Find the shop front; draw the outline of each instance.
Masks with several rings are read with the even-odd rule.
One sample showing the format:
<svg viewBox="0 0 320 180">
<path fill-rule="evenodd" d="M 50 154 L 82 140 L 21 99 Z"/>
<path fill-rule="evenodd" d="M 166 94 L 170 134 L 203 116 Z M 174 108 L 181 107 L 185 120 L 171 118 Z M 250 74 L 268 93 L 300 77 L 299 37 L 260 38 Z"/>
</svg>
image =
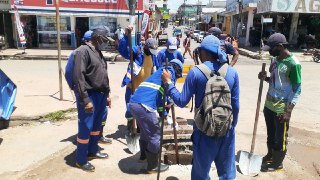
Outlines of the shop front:
<svg viewBox="0 0 320 180">
<path fill-rule="evenodd" d="M 110 28 L 111 34 L 115 32 L 118 25 L 119 25 L 123 28 L 129 25 L 129 11 L 124 0 L 89 0 L 85 2 L 83 1 L 65 0 L 60 2 L 60 20 L 61 42 L 62 49 L 73 49 L 81 45 L 81 40 L 85 32 L 90 29 L 91 30 L 100 26 L 106 26 Z M 21 21 L 24 25 L 24 29 L 27 41 L 27 48 L 57 48 L 57 39 L 56 22 L 54 1 L 46 0 L 47 1 L 36 2 L 32 0 L 22 0 L 18 1 L 11 0 L 11 13 L 14 13 L 13 9 L 13 5 L 15 1 L 19 12 Z M 142 12 L 142 7 L 143 1 L 138 1 L 138 5 L 136 12 Z M 14 31 L 13 39 L 17 40 L 17 32 Z"/>
</svg>

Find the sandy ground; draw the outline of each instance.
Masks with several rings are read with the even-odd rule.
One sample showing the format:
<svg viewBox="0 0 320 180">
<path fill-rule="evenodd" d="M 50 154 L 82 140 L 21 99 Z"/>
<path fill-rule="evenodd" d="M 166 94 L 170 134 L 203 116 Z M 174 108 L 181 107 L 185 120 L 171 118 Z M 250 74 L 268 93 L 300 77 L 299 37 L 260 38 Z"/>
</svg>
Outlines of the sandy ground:
<svg viewBox="0 0 320 180">
<path fill-rule="evenodd" d="M 109 69 L 112 92 L 112 107 L 109 112 L 108 120 L 105 132 L 113 139 L 113 145 L 102 145 L 104 152 L 109 153 L 110 157 L 108 160 L 93 160 L 92 162 L 96 167 L 96 173 L 86 173 L 74 167 L 75 150 L 75 146 L 72 144 L 48 157 L 38 161 L 33 162 L 28 168 L 14 172 L 0 172 L 1 179 L 111 179 L 156 179 L 156 175 L 147 175 L 139 169 L 145 168 L 146 164 L 140 164 L 136 162 L 140 154 L 133 155 L 127 153 L 124 136 L 124 132 L 126 121 L 124 117 L 125 106 L 124 103 L 124 93 L 125 89 L 119 87 L 127 65 L 126 63 L 109 64 Z M 318 172 L 320 167 L 320 114 L 318 108 L 320 97 L 319 81 L 316 75 L 320 64 L 304 62 L 302 63 L 303 73 L 302 95 L 293 113 L 290 126 L 288 154 L 284 162 L 285 170 L 281 172 L 273 173 L 260 173 L 258 177 L 250 178 L 237 173 L 237 179 L 320 179 Z M 241 106 L 239 120 L 236 130 L 236 151 L 243 150 L 249 151 L 250 147 L 255 113 L 259 82 L 257 78 L 257 74 L 261 68 L 261 62 L 242 57 L 236 67 L 239 74 L 241 90 L 240 102 Z M 57 86 L 51 84 L 57 81 L 51 74 L 57 72 L 57 66 L 55 61 L 0 61 L 0 68 L 10 72 L 13 77 L 21 78 L 19 83 L 30 88 L 30 95 L 33 88 L 39 80 L 45 80 L 45 77 L 51 78 L 45 87 L 39 87 L 47 90 L 49 95 L 55 91 Z M 191 166 L 183 166 L 175 165 L 170 167 L 170 170 L 160 175 L 162 179 L 190 179 Z M 259 121 L 255 154 L 264 155 L 266 152 L 266 130 L 261 106 L 260 118 Z M 177 108 L 176 116 L 190 119 L 194 116 L 187 108 L 181 109 Z M 210 174 L 213 179 L 217 179 L 214 165 Z M 67 125 L 71 125 L 73 130 L 77 125 L 77 121 L 69 121 Z M 267 84 L 264 84 L 262 106 L 265 99 L 265 94 L 267 90 Z M 73 141 L 75 136 L 65 137 L 62 135 L 61 140 L 66 139 Z M 33 127 L 17 127 L 14 133 L 19 133 L 19 128 L 30 128 L 31 131 Z M 38 155 L 28 151 L 30 158 Z M 43 143 L 51 140 L 50 139 L 42 139 Z M 34 144 L 34 146 L 41 146 L 41 144 Z M 35 70 L 32 74 L 29 69 Z M 181 83 L 177 87 L 182 88 Z M 23 80 L 23 76 L 28 77 Z M 17 69 L 17 71 L 9 71 Z M 70 93 L 66 90 L 66 94 Z"/>
</svg>

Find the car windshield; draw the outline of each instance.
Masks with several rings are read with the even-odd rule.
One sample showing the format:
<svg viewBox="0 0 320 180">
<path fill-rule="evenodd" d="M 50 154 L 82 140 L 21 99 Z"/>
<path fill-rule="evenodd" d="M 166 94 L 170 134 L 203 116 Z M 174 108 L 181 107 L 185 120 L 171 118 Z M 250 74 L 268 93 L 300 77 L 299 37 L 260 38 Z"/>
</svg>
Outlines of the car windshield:
<svg viewBox="0 0 320 180">
<path fill-rule="evenodd" d="M 194 33 L 199 33 L 200 31 L 199 30 L 195 30 Z"/>
<path fill-rule="evenodd" d="M 200 35 L 204 35 L 206 33 L 204 32 L 200 32 Z"/>
<path fill-rule="evenodd" d="M 181 29 L 175 29 L 174 32 L 181 33 Z"/>
</svg>

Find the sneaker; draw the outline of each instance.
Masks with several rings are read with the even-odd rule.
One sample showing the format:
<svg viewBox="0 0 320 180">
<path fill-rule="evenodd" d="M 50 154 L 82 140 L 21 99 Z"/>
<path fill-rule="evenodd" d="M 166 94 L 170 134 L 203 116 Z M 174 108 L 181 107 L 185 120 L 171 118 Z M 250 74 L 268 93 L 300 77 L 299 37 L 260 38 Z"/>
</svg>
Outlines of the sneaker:
<svg viewBox="0 0 320 180">
<path fill-rule="evenodd" d="M 107 138 L 103 136 L 101 137 L 100 137 L 98 142 L 102 144 L 112 144 L 112 140 L 111 139 L 107 139 Z"/>
<path fill-rule="evenodd" d="M 76 167 L 77 167 L 85 171 L 90 172 L 94 172 L 95 171 L 95 167 L 90 163 L 88 162 L 84 164 L 76 163 Z"/>
<path fill-rule="evenodd" d="M 269 163 L 271 164 L 266 164 L 261 166 L 261 172 L 274 172 L 281 171 L 283 170 L 283 166 L 282 164 L 278 166 L 274 166 L 273 163 Z"/>
</svg>

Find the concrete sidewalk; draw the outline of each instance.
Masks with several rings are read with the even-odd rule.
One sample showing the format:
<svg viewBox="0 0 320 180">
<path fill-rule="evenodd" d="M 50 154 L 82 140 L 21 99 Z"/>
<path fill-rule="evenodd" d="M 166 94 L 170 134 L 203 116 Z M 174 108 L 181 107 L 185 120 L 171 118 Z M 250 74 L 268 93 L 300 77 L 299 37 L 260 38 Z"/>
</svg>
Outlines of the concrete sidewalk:
<svg viewBox="0 0 320 180">
<path fill-rule="evenodd" d="M 25 54 L 23 54 L 24 51 L 20 49 L 7 49 L 0 51 L 0 59 L 8 59 L 27 60 L 57 60 L 58 58 L 58 51 L 55 49 L 26 49 Z M 104 51 L 102 52 L 107 61 L 111 61 L 115 60 L 115 57 L 119 55 L 118 51 L 114 50 L 115 51 Z M 66 61 L 73 50 L 61 50 L 61 59 Z M 123 59 L 119 57 L 118 56 L 116 61 L 123 61 Z"/>
<path fill-rule="evenodd" d="M 268 52 L 259 51 L 259 48 L 255 47 L 247 47 L 245 48 L 239 48 L 238 50 L 240 55 L 241 55 L 249 57 L 253 59 L 262 60 L 269 60 L 270 58 L 270 56 Z M 304 55 L 304 53 L 302 52 L 298 52 L 294 50 L 289 50 L 302 62 L 312 62 L 312 55 Z"/>
</svg>

